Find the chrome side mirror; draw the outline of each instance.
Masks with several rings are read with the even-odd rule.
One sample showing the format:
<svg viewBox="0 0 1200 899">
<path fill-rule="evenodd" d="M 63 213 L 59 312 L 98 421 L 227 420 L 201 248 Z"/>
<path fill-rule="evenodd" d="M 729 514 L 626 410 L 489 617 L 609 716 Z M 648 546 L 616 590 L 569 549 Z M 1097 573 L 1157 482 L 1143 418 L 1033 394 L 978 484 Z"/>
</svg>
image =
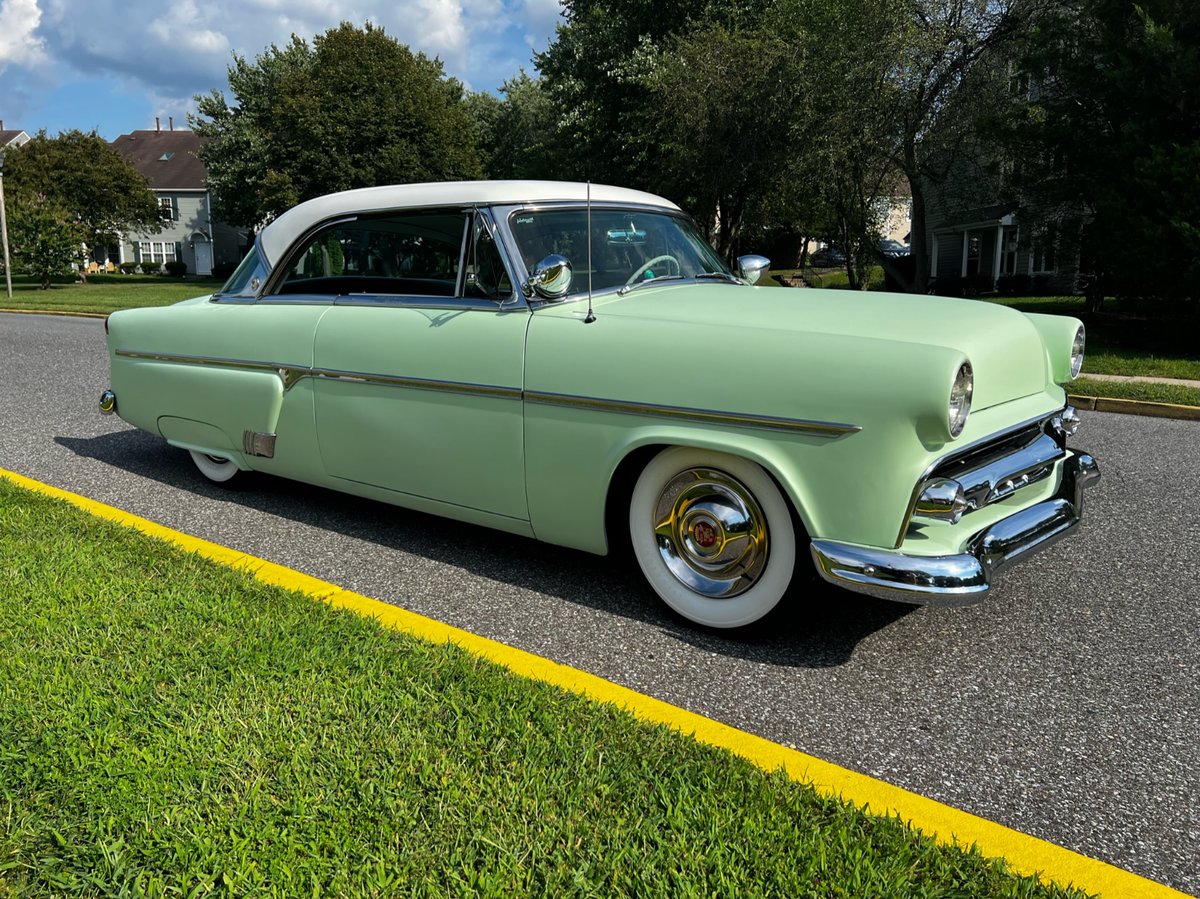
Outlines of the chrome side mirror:
<svg viewBox="0 0 1200 899">
<path fill-rule="evenodd" d="M 757 255 L 745 255 L 738 257 L 737 262 L 740 276 L 751 284 L 755 284 L 768 271 L 771 261 L 765 257 Z"/>
<path fill-rule="evenodd" d="M 540 298 L 548 300 L 560 300 L 566 296 L 572 283 L 573 271 L 570 261 L 561 255 L 553 254 L 544 258 L 535 265 L 525 285 L 527 294 L 536 293 Z"/>
</svg>

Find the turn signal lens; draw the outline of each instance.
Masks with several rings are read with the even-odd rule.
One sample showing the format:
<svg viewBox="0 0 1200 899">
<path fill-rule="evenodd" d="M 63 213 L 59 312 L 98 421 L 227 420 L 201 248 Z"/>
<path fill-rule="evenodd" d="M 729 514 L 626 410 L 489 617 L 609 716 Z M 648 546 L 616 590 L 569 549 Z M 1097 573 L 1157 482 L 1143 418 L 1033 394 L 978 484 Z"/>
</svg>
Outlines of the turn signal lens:
<svg viewBox="0 0 1200 899">
<path fill-rule="evenodd" d="M 973 390 L 973 373 L 970 363 L 963 363 L 956 376 L 950 392 L 949 413 L 948 421 L 951 437 L 956 438 L 962 433 L 969 415 Z"/>
</svg>

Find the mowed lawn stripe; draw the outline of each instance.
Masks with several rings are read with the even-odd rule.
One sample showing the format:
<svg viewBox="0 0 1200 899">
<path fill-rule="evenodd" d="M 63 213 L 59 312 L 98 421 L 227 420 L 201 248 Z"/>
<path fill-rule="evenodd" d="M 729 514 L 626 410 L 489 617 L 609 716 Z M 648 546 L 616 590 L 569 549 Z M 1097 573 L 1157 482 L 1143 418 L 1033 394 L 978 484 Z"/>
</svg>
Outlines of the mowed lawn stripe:
<svg viewBox="0 0 1200 899">
<path fill-rule="evenodd" d="M 1154 883 L 566 668 L 12 474 L 1 475 L 254 573 L 217 565 L 0 482 L 0 668 L 0 895 L 64 890 L 114 894 L 135 886 L 140 896 L 245 891 L 446 894 L 1029 896 L 1075 895 L 944 844 L 953 835 L 1009 857 L 1009 866 L 1114 895 L 1182 895 Z M 893 812 L 938 835 L 943 846 L 890 818 L 862 815 L 838 795 Z M 309 601 L 314 595 L 366 615 L 340 612 Z M 819 792 L 786 777 L 816 781 Z M 561 688 L 607 700 L 594 703 Z"/>
</svg>

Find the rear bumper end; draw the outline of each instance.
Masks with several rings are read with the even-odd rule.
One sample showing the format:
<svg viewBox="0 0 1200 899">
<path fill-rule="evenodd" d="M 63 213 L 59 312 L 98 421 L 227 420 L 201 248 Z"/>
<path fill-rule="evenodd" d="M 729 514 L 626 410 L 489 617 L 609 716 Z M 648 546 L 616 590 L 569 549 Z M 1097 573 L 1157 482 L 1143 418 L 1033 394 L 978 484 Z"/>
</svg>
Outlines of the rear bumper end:
<svg viewBox="0 0 1200 899">
<path fill-rule="evenodd" d="M 919 556 L 817 539 L 812 541 L 811 550 L 816 567 L 824 579 L 839 586 L 879 598 L 915 604 L 950 606 L 973 604 L 986 598 L 992 577 L 1005 568 L 1028 557 L 1073 532 L 1080 523 L 1084 490 L 1100 478 L 1099 466 L 1089 454 L 1075 452 L 1062 461 L 1062 481 L 1054 496 L 1004 518 L 971 538 L 964 553 L 944 556 Z"/>
</svg>

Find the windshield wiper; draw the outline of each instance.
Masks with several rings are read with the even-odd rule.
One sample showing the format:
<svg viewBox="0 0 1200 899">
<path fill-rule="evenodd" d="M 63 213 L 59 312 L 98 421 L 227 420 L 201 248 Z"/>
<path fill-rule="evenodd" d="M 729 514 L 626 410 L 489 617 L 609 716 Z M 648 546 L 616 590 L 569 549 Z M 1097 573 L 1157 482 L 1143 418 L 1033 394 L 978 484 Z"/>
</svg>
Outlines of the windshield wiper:
<svg viewBox="0 0 1200 899">
<path fill-rule="evenodd" d="M 740 279 L 730 274 L 723 272 L 708 272 L 706 273 L 700 273 L 693 276 L 696 280 L 707 279 L 718 279 L 738 284 L 744 283 Z"/>
<path fill-rule="evenodd" d="M 681 275 L 661 275 L 623 286 L 617 292 L 618 296 L 624 296 L 633 290 L 643 286 L 669 280 L 680 280 L 685 277 Z"/>
</svg>

